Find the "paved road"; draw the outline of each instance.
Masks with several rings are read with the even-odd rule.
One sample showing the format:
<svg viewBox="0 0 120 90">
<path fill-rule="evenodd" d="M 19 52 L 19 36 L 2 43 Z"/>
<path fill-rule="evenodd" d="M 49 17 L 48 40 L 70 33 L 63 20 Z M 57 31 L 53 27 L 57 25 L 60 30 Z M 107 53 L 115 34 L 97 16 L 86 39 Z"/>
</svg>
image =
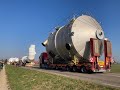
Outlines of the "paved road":
<svg viewBox="0 0 120 90">
<path fill-rule="evenodd" d="M 2 70 L 0 70 L 0 90 L 8 90 L 7 78 L 6 77 L 5 68 L 4 66 Z"/>
<path fill-rule="evenodd" d="M 114 87 L 120 88 L 120 74 L 112 73 L 100 73 L 86 74 L 74 72 L 61 71 L 57 70 L 50 70 L 42 69 L 34 68 L 24 67 L 27 69 L 35 70 L 43 72 L 45 72 L 49 73 L 63 76 L 72 78 L 77 79 L 88 81 L 93 82 L 104 85 L 106 85 Z"/>
</svg>

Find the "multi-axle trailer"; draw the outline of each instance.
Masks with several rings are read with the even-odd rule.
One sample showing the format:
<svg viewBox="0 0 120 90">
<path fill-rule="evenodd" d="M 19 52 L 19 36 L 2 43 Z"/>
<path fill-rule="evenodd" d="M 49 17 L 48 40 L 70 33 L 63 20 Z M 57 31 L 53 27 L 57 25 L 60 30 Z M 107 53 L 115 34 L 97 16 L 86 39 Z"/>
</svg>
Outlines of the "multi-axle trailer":
<svg viewBox="0 0 120 90">
<path fill-rule="evenodd" d="M 111 45 L 110 41 L 106 40 L 104 40 L 104 61 L 100 61 L 99 58 L 100 55 L 99 54 L 97 51 L 97 45 L 99 41 L 99 40 L 91 38 L 90 40 L 91 56 L 91 57 L 88 62 L 78 62 L 82 60 L 77 60 L 77 59 L 75 56 L 73 60 L 69 60 L 73 62 L 74 63 L 71 63 L 67 62 L 69 63 L 64 62 L 60 63 L 54 63 L 53 58 L 51 61 L 50 59 L 47 52 L 45 52 L 41 53 L 40 57 L 39 58 L 39 64 L 40 68 L 53 69 L 63 69 L 69 71 L 79 71 L 83 73 L 96 72 L 103 72 L 110 71 L 111 65 L 111 58 L 112 54 L 111 49 Z M 81 57 L 80 59 L 82 59 Z"/>
</svg>

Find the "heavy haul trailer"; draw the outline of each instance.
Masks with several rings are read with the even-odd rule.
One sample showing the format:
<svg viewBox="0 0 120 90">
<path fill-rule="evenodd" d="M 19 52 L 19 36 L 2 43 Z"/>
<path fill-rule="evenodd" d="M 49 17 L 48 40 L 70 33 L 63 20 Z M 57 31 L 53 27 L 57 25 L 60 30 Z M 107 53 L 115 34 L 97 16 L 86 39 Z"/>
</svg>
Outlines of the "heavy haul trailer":
<svg viewBox="0 0 120 90">
<path fill-rule="evenodd" d="M 42 45 L 46 48 L 46 52 L 42 53 L 40 56 L 40 67 L 59 68 L 63 68 L 65 69 L 74 71 L 79 70 L 82 72 L 101 72 L 105 71 L 110 70 L 112 53 L 111 46 L 111 44 L 109 40 L 105 38 L 105 36 L 101 26 L 100 25 L 95 19 L 90 16 L 86 15 L 82 15 L 80 16 L 72 19 L 67 25 L 57 28 L 56 28 L 55 32 L 53 32 L 49 35 L 48 39 L 43 42 Z M 105 60 L 103 61 L 101 61 L 99 60 L 101 56 L 103 56 L 104 53 Z"/>
<path fill-rule="evenodd" d="M 92 51 L 91 56 L 91 57 L 89 61 L 90 62 L 78 62 L 81 61 L 76 59 L 78 58 L 74 57 L 74 60 L 73 58 L 72 63 L 70 62 L 67 63 L 63 61 L 62 63 L 58 62 L 60 63 L 55 63 L 53 59 L 50 60 L 50 59 L 47 52 L 40 53 L 42 54 L 40 55 L 39 60 L 40 68 L 44 68 L 49 69 L 47 68 L 52 69 L 50 68 L 55 69 L 63 69 L 69 71 L 79 71 L 83 73 L 90 72 L 101 72 L 110 71 L 111 63 L 111 55 L 112 57 L 111 50 L 111 45 L 110 41 L 106 40 L 104 40 L 104 56 L 105 60 L 103 61 L 99 61 L 99 59 L 98 59 L 100 55 L 99 54 L 97 49 L 98 45 L 97 47 L 98 44 L 96 44 L 100 41 L 99 40 L 91 38 L 90 41 L 91 53 Z"/>
</svg>

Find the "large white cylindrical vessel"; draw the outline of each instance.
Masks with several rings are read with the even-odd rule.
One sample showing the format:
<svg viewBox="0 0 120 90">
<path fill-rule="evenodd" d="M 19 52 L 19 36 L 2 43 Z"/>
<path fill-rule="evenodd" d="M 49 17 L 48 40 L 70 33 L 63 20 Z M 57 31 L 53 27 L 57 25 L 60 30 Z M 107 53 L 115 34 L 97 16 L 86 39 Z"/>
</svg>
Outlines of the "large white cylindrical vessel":
<svg viewBox="0 0 120 90">
<path fill-rule="evenodd" d="M 10 62 L 12 63 L 13 62 L 19 62 L 19 58 L 18 58 L 14 57 L 16 58 L 11 58 L 7 61 Z"/>
<path fill-rule="evenodd" d="M 29 57 L 28 55 L 29 60 L 34 60 L 36 52 L 35 49 L 35 45 L 31 45 L 29 49 Z"/>
<path fill-rule="evenodd" d="M 21 60 L 22 60 L 23 64 L 24 63 L 29 61 L 28 56 L 23 56 Z"/>
<path fill-rule="evenodd" d="M 51 33 L 49 37 L 48 38 L 47 44 L 45 46 L 47 51 L 50 55 L 52 57 L 59 56 L 65 60 L 70 60 L 71 57 L 75 56 L 79 58 L 84 58 L 85 60 L 89 60 L 91 54 L 90 53 L 90 38 L 96 38 L 100 40 L 102 42 L 99 42 L 100 46 L 99 51 L 100 53 L 104 50 L 102 49 L 103 45 L 104 33 L 100 25 L 95 19 L 90 16 L 84 15 L 82 15 L 75 19 L 72 19 L 69 24 L 66 25 L 56 30 L 55 32 Z"/>
</svg>

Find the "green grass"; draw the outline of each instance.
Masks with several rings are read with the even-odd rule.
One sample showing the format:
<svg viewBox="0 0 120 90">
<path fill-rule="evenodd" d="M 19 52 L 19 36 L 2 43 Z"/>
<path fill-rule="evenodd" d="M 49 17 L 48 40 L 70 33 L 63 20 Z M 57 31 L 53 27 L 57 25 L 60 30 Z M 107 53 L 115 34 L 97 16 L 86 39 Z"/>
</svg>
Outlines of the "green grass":
<svg viewBox="0 0 120 90">
<path fill-rule="evenodd" d="M 113 73 L 120 73 L 120 64 L 112 64 L 111 71 Z"/>
<path fill-rule="evenodd" d="M 8 77 L 9 85 L 10 83 L 11 90 L 114 90 L 116 89 L 111 87 L 99 85 L 92 83 L 84 81 L 78 80 L 73 79 L 64 77 L 63 76 L 59 76 L 51 74 L 40 72 L 32 70 L 29 70 L 13 66 L 7 65 L 6 68 L 6 72 Z"/>
</svg>

